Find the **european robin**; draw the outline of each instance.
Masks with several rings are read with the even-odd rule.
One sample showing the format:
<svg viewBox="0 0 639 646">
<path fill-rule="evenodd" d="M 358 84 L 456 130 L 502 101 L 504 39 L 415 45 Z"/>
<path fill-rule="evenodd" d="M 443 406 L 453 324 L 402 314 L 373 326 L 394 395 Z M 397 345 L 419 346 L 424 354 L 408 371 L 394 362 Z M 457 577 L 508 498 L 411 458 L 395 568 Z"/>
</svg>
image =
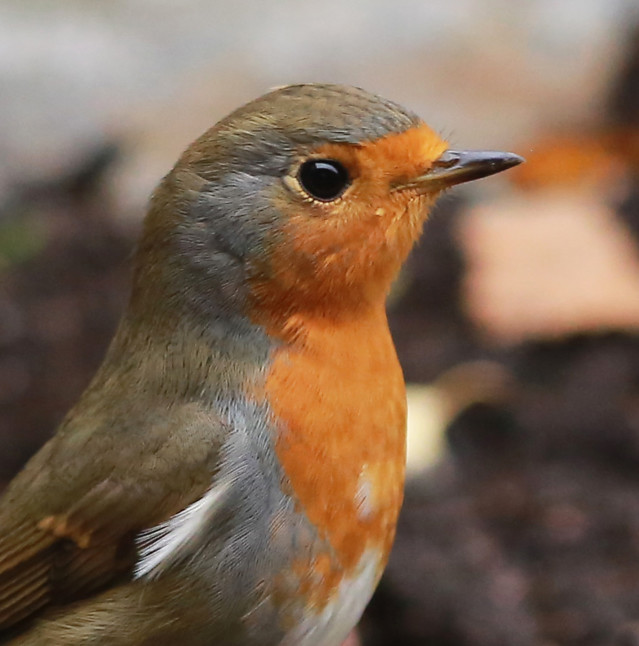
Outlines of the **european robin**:
<svg viewBox="0 0 639 646">
<path fill-rule="evenodd" d="M 231 113 L 190 146 L 153 194 L 136 255 L 131 299 L 104 361 L 91 384 L 50 441 L 31 459 L 0 500 L 0 638 L 13 645 L 338 646 L 357 622 L 378 581 L 389 552 L 402 499 L 405 453 L 405 388 L 385 316 L 385 298 L 436 197 L 447 187 L 504 170 L 523 160 L 505 152 L 455 152 L 417 116 L 394 103 L 354 88 L 329 85 L 297 85 L 278 89 Z"/>
</svg>

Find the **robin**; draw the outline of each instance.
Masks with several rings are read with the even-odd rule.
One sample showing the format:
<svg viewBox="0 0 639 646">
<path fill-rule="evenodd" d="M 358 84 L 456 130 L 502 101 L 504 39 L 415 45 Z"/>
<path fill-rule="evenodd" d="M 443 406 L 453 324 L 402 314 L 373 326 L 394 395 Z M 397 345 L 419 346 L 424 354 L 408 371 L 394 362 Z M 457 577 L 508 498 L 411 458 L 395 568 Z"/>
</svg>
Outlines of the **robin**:
<svg viewBox="0 0 639 646">
<path fill-rule="evenodd" d="M 338 646 L 357 622 L 385 566 L 402 500 L 405 453 L 405 388 L 385 316 L 385 297 L 438 195 L 452 185 L 496 173 L 523 161 L 508 152 L 455 152 L 417 116 L 394 103 L 353 87 L 309 84 L 280 88 L 231 113 L 190 146 L 153 194 L 136 255 L 131 299 L 104 361 L 91 384 L 50 441 L 31 459 L 0 500 L 0 642 L 16 645 Z"/>
</svg>

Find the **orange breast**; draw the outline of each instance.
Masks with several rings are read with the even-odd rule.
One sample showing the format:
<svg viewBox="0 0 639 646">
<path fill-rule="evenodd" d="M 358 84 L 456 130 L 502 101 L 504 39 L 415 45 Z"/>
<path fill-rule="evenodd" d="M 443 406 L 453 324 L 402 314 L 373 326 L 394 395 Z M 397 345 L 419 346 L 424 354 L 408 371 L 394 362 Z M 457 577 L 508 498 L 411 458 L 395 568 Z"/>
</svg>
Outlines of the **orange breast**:
<svg viewBox="0 0 639 646">
<path fill-rule="evenodd" d="M 383 566 L 393 540 L 396 521 L 403 495 L 406 411 L 404 382 L 390 335 L 383 306 L 353 320 L 337 322 L 323 319 L 290 318 L 283 332 L 285 344 L 277 351 L 266 381 L 266 396 L 275 415 L 278 428 L 276 452 L 290 484 L 290 492 L 310 521 L 330 543 L 339 562 L 341 574 L 347 574 L 355 568 L 366 550 L 372 548 L 380 552 Z M 328 570 L 326 562 L 317 561 L 316 569 Z"/>
</svg>

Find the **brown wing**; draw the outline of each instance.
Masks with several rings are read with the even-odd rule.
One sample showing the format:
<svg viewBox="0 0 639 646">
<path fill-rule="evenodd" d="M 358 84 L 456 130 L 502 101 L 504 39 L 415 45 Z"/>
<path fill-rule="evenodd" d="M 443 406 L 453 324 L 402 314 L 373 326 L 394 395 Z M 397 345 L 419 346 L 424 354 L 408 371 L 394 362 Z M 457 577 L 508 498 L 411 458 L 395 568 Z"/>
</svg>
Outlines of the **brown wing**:
<svg viewBox="0 0 639 646">
<path fill-rule="evenodd" d="M 63 514 L 46 516 L 37 521 L 32 518 L 24 518 L 15 522 L 0 516 L 2 535 L 0 542 L 0 630 L 12 625 L 51 603 L 62 604 L 98 589 L 128 569 L 127 560 L 133 559 L 132 542 L 126 531 L 119 532 L 112 526 L 114 535 L 108 539 L 97 535 L 95 531 L 98 527 L 86 522 L 74 525 L 69 517 Z"/>
<path fill-rule="evenodd" d="M 137 431 L 122 435 L 97 429 L 78 444 L 78 433 L 64 429 L 39 452 L 11 484 L 0 504 L 0 641 L 4 630 L 50 605 L 62 605 L 90 595 L 119 579 L 128 577 L 136 557 L 134 538 L 139 531 L 166 520 L 202 496 L 210 486 L 217 459 L 221 428 L 215 417 L 188 405 L 142 432 Z"/>
</svg>

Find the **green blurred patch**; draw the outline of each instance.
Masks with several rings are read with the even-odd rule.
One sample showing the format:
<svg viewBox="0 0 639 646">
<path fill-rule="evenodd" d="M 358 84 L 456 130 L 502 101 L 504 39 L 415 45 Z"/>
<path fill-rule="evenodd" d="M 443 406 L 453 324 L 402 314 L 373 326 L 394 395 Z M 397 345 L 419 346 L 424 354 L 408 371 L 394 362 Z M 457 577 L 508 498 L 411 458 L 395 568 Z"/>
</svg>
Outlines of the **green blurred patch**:
<svg viewBox="0 0 639 646">
<path fill-rule="evenodd" d="M 33 218 L 26 216 L 12 217 L 0 222 L 0 271 L 5 271 L 12 266 L 29 260 L 41 252 L 45 247 L 47 240 L 45 227 L 40 223 L 35 222 Z"/>
</svg>

